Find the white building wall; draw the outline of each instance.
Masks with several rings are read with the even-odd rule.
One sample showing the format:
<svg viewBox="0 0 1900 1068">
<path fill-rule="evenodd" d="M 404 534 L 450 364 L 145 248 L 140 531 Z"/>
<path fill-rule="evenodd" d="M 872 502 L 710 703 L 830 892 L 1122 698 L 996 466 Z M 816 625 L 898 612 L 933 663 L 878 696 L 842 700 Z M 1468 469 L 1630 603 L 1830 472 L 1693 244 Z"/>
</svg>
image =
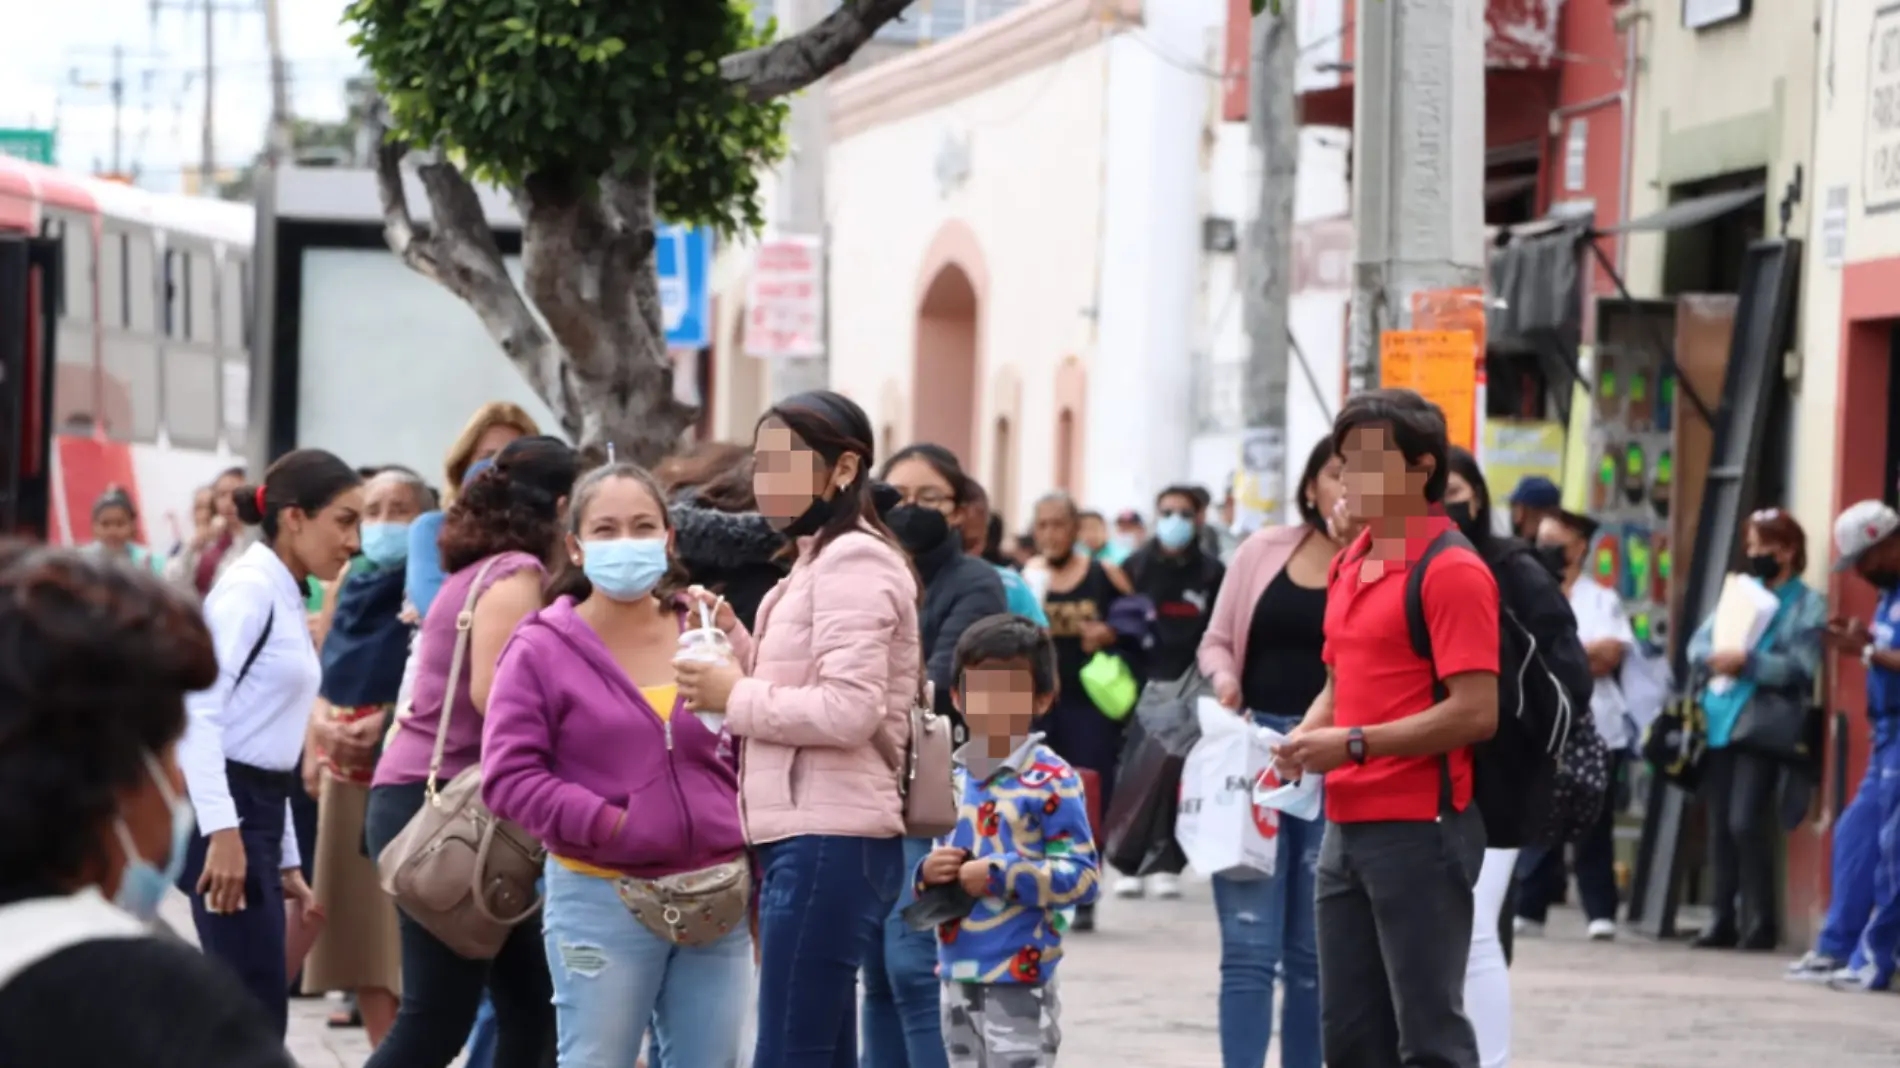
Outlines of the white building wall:
<svg viewBox="0 0 1900 1068">
<path fill-rule="evenodd" d="M 1208 119 L 1210 79 L 1195 68 L 1162 57 L 1205 57 L 1227 11 L 1223 0 L 1151 0 L 1145 6 L 1145 27 L 1110 40 L 1104 149 L 1103 208 L 1097 347 L 1090 373 L 1086 485 L 1089 504 L 1105 512 L 1151 508 L 1156 492 L 1188 474 L 1193 418 L 1193 351 L 1197 327 L 1196 301 L 1200 237 L 1201 136 Z"/>
<path fill-rule="evenodd" d="M 997 386 L 1012 376 L 1021 384 L 1021 403 L 1011 430 L 1016 463 L 1012 500 L 995 503 L 1016 526 L 1032 500 L 1055 482 L 1056 372 L 1065 356 L 1090 357 L 1093 345 L 1102 216 L 1103 120 L 1109 62 L 1106 43 L 1066 50 L 1056 62 L 1002 80 L 942 106 L 839 139 L 829 149 L 826 204 L 831 236 L 829 294 L 832 385 L 864 406 L 877 427 L 891 427 L 898 444 L 910 436 L 917 314 L 926 252 L 946 223 L 959 222 L 975 232 L 989 286 L 979 313 L 978 424 L 988 429 L 998 413 Z M 947 145 L 967 143 L 968 173 L 947 187 L 936 174 Z M 977 457 L 963 458 L 979 476 L 993 470 L 992 437 L 980 432 Z M 1090 411 L 1088 424 L 1112 417 L 1108 411 Z M 1136 380 L 1124 386 L 1137 394 L 1148 384 Z"/>
</svg>

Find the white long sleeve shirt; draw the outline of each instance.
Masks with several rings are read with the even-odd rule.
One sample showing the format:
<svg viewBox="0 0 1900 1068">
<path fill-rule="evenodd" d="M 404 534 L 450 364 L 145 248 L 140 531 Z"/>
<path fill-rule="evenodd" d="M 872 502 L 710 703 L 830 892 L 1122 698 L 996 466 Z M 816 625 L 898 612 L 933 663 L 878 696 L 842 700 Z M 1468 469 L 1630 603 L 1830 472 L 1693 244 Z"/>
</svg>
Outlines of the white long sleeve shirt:
<svg viewBox="0 0 1900 1068">
<path fill-rule="evenodd" d="M 218 579 L 202 607 L 219 663 L 219 677 L 212 687 L 187 697 L 188 725 L 177 751 L 201 835 L 240 826 L 226 771 L 227 760 L 271 771 L 296 771 L 321 677 L 321 666 L 306 623 L 306 598 L 297 581 L 273 550 L 261 543 L 251 545 Z M 287 801 L 282 864 L 287 869 L 301 863 Z M 253 649 L 258 651 L 247 672 L 243 668 Z"/>
</svg>

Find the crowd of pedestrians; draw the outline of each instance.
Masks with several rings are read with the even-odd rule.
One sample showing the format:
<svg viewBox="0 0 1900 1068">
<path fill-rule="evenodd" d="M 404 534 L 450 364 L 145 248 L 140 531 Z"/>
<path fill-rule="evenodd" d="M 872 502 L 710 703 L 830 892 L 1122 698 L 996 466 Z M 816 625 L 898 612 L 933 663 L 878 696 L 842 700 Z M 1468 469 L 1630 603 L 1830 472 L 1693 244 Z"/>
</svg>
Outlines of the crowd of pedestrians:
<svg viewBox="0 0 1900 1068">
<path fill-rule="evenodd" d="M 1147 683 L 1193 682 L 1222 707 L 1280 735 L 1273 772 L 1287 784 L 1323 775 L 1323 817 L 1281 820 L 1271 878 L 1218 875 L 1219 1039 L 1226 1068 L 1263 1068 L 1277 1027 L 1283 1068 L 1508 1065 L 1511 938 L 1536 935 L 1574 872 L 1591 939 L 1616 937 L 1615 816 L 1660 688 L 1614 593 L 1585 574 L 1596 527 L 1528 479 L 1498 518 L 1478 460 L 1448 443 L 1442 413 L 1409 391 L 1371 391 L 1351 399 L 1294 484 L 1296 522 L 1238 537 L 1199 486 L 1163 487 L 1150 514 L 1100 515 L 1060 492 L 1039 499 L 1017 538 L 955 453 L 927 442 L 879 458 L 866 413 L 833 392 L 802 393 L 768 410 L 748 446 L 704 444 L 648 469 L 576 452 L 511 405 L 485 406 L 449 449 L 440 489 L 405 467 L 361 469 L 318 449 L 289 452 L 255 480 L 233 469 L 198 494 L 192 534 L 166 559 L 136 544 L 137 503 L 117 489 L 99 498 L 82 552 L 0 546 L 0 805 L 0 1063 L 283 1065 L 290 990 L 347 995 L 335 1022 L 367 1030 L 374 1068 L 614 1068 L 1035 1066 L 1061 1049 L 1060 967 L 1067 939 L 1095 929 L 1098 896 L 1174 898 L 1186 859 L 1175 847 L 1139 872 L 1110 872 L 1097 839 L 1118 788 L 1136 696 Z M 1869 990 L 1890 984 L 1900 932 L 1899 673 L 1900 514 L 1863 501 L 1836 528 L 1842 563 L 1885 592 L 1874 624 L 1827 619 L 1826 597 L 1804 584 L 1807 539 L 1790 515 L 1769 508 L 1746 524 L 1746 569 L 1778 606 L 1750 651 L 1717 650 L 1711 620 L 1688 643 L 1703 720 L 1715 916 L 1698 946 L 1774 946 L 1774 827 L 1799 777 L 1752 745 L 1769 696 L 1811 691 L 1828 641 L 1869 665 L 1876 765 L 1836 832 L 1834 911 L 1819 943 L 1789 974 Z M 188 894 L 202 955 L 145 934 L 172 886 Z"/>
</svg>

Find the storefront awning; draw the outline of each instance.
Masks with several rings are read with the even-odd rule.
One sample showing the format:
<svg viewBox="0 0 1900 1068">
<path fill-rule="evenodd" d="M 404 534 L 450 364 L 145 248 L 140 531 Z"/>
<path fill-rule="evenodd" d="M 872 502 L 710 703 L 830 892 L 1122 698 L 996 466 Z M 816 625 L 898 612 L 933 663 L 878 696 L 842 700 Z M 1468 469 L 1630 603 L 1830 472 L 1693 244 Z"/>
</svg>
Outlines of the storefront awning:
<svg viewBox="0 0 1900 1068">
<path fill-rule="evenodd" d="M 1678 201 L 1654 213 L 1595 231 L 1599 234 L 1612 234 L 1634 232 L 1667 232 L 1687 229 L 1749 207 L 1761 201 L 1766 193 L 1764 185 L 1746 189 L 1707 194 Z"/>
</svg>

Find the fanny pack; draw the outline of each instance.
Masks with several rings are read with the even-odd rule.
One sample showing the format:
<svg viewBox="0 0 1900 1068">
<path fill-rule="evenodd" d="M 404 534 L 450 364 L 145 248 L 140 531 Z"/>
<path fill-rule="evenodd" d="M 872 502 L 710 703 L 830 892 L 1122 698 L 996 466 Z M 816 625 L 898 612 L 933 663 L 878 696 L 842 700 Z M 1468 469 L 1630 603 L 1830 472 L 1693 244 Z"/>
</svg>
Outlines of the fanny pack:
<svg viewBox="0 0 1900 1068">
<path fill-rule="evenodd" d="M 616 889 L 623 904 L 649 931 L 675 945 L 695 947 L 713 943 L 747 920 L 752 890 L 751 865 L 746 855 L 733 860 L 699 870 L 650 879 L 622 876 L 616 880 Z"/>
</svg>

